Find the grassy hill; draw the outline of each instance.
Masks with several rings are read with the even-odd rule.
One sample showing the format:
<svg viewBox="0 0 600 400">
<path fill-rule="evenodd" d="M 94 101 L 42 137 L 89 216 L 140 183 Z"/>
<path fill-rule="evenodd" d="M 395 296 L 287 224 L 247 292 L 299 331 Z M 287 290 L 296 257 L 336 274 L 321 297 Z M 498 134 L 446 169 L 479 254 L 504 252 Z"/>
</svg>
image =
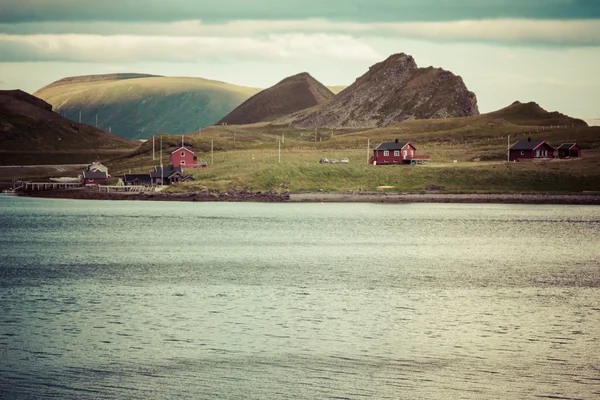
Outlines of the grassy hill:
<svg viewBox="0 0 600 400">
<path fill-rule="evenodd" d="M 90 125 L 96 125 L 96 114 L 98 118 L 98 127 L 128 139 L 144 139 L 160 132 L 181 133 L 188 133 L 213 124 L 261 89 L 238 86 L 222 82 L 199 78 L 177 77 L 169 77 L 135 74 L 110 74 L 75 77 L 62 79 L 40 89 L 33 94 L 54 106 L 54 110 L 74 121 L 78 121 L 81 111 L 81 121 Z"/>
<path fill-rule="evenodd" d="M 88 125 L 73 122 L 52 111 L 51 105 L 29 94 L 19 90 L 0 91 L 0 164 L 7 165 L 37 164 L 62 162 L 67 163 L 78 163 L 93 160 L 100 155 L 117 155 L 134 148 L 138 145 L 133 142 Z"/>
<path fill-rule="evenodd" d="M 266 123 L 238 126 L 216 126 L 185 137 L 185 145 L 193 149 L 199 157 L 210 163 L 206 169 L 186 170 L 197 178 L 197 182 L 179 185 L 167 189 L 174 191 L 186 191 L 207 188 L 225 190 L 231 187 L 258 190 L 327 191 L 376 190 L 378 186 L 393 186 L 392 191 L 424 191 L 429 187 L 441 187 L 445 192 L 512 193 L 576 193 L 584 191 L 600 191 L 600 127 L 589 127 L 573 122 L 569 125 L 546 125 L 550 113 L 540 114 L 533 107 L 518 103 L 496 112 L 468 117 L 446 119 L 409 121 L 397 126 L 364 130 L 356 129 L 325 130 L 321 129 L 300 130 L 284 125 Z M 512 143 L 528 137 L 537 140 L 544 139 L 557 146 L 564 142 L 577 142 L 583 149 L 583 159 L 578 160 L 520 163 L 505 163 L 508 135 Z M 411 141 L 417 148 L 418 154 L 431 154 L 431 160 L 428 164 L 415 166 L 374 166 L 366 164 L 373 148 L 383 141 L 391 141 L 396 138 Z M 152 160 L 152 144 L 148 141 L 134 152 L 111 162 L 110 166 L 115 175 L 129 170 L 146 172 L 159 162 L 157 141 L 156 160 Z M 168 153 L 181 145 L 181 136 L 163 135 L 163 163 L 168 163 Z M 350 164 L 319 164 L 320 157 L 335 158 L 350 157 Z M 280 163 L 278 147 L 282 138 Z"/>
</svg>

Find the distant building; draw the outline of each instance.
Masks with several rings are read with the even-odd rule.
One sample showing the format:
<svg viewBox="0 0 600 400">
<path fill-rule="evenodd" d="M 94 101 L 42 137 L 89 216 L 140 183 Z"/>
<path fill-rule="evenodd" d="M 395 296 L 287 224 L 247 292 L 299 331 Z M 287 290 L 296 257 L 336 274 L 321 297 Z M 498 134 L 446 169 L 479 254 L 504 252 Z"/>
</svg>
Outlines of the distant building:
<svg viewBox="0 0 600 400">
<path fill-rule="evenodd" d="M 558 158 L 562 159 L 569 158 L 581 158 L 582 154 L 581 149 L 576 143 L 562 143 L 557 149 L 557 154 Z"/>
<path fill-rule="evenodd" d="M 509 148 L 509 161 L 528 161 L 548 159 L 554 158 L 554 153 L 555 149 L 546 141 L 532 141 L 529 137 L 528 139 L 519 141 Z"/>
<path fill-rule="evenodd" d="M 123 181 L 125 186 L 151 186 L 152 182 L 150 174 L 124 174 Z"/>
<path fill-rule="evenodd" d="M 417 161 L 422 162 L 429 159 L 430 155 L 416 155 L 416 148 L 411 142 L 399 142 L 397 138 L 394 142 L 383 142 L 376 148 L 374 150 L 373 156 L 370 158 L 369 163 L 375 165 L 410 164 Z"/>
<path fill-rule="evenodd" d="M 194 152 L 182 146 L 176 150 L 171 153 L 170 157 L 170 161 L 171 165 L 176 166 L 182 168 L 195 168 L 207 165 L 200 165 L 197 157 Z"/>
<path fill-rule="evenodd" d="M 169 165 L 170 166 L 159 167 L 155 167 L 154 171 L 150 172 L 151 184 L 158 185 L 168 185 L 175 184 L 181 182 L 194 181 L 195 179 L 191 176 L 187 176 L 183 174 L 181 167 L 176 167 Z"/>
<path fill-rule="evenodd" d="M 99 185 L 105 183 L 111 177 L 104 171 L 91 171 L 87 170 L 83 171 L 82 182 L 83 185 Z"/>
<path fill-rule="evenodd" d="M 108 168 L 101 163 L 99 162 L 94 162 L 88 166 L 88 171 L 93 171 L 98 172 L 98 171 L 102 172 L 106 172 L 108 175 Z"/>
</svg>

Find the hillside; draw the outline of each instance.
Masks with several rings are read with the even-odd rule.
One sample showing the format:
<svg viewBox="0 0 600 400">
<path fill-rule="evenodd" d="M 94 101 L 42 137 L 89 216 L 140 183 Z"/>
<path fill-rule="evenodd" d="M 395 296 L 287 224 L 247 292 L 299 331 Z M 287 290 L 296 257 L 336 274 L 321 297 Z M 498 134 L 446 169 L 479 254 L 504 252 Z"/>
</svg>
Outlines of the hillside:
<svg viewBox="0 0 600 400">
<path fill-rule="evenodd" d="M 549 112 L 544 109 L 535 102 L 523 103 L 517 101 L 502 109 L 488 114 L 489 116 L 497 118 L 502 118 L 515 124 L 522 125 L 549 126 L 557 125 L 580 126 L 587 126 L 587 123 L 581 119 L 573 118 L 558 112 Z"/>
<path fill-rule="evenodd" d="M 278 117 L 293 113 L 307 108 L 326 103 L 334 98 L 334 94 L 326 87 L 309 74 L 305 72 L 284 79 L 275 85 L 260 92 L 251 97 L 222 119 L 217 123 L 238 124 L 249 124 L 272 120 Z"/>
<path fill-rule="evenodd" d="M 130 149 L 136 147 L 135 143 L 91 126 L 73 122 L 52 111 L 52 106 L 38 98 L 20 90 L 11 90 L 9 91 L 0 91 L 0 148 L 3 152 L 20 151 L 50 152 L 55 151 L 114 150 Z"/>
<path fill-rule="evenodd" d="M 169 77 L 135 74 L 107 74 L 64 78 L 40 89 L 33 94 L 54 106 L 55 111 L 74 121 L 79 121 L 80 111 L 82 122 L 92 125 L 96 125 L 96 114 L 98 117 L 98 127 L 129 139 L 144 139 L 160 132 L 181 133 L 188 133 L 213 124 L 259 90 L 201 78 Z"/>
<path fill-rule="evenodd" d="M 304 128 L 319 127 L 336 128 L 345 127 L 359 127 L 364 128 L 394 125 L 409 120 L 470 116 L 479 114 L 476 96 L 466 88 L 462 78 L 440 68 L 418 68 L 412 56 L 402 53 L 392 55 L 387 59 L 370 67 L 368 72 L 361 76 L 351 85 L 342 91 L 330 102 L 293 115 L 288 120 L 295 126 Z"/>
</svg>

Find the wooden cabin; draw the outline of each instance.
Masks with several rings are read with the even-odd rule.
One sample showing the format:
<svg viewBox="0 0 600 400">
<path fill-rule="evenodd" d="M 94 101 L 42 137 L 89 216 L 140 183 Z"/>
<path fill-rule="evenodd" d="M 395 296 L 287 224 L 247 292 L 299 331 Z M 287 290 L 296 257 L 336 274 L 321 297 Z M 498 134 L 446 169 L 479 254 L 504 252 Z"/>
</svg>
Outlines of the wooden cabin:
<svg viewBox="0 0 600 400">
<path fill-rule="evenodd" d="M 562 143 L 557 149 L 557 154 L 558 158 L 562 159 L 575 158 L 581 158 L 582 154 L 581 153 L 581 148 L 575 143 Z"/>
<path fill-rule="evenodd" d="M 399 142 L 397 138 L 394 142 L 383 142 L 378 147 L 373 150 L 373 156 L 370 158 L 369 163 L 375 165 L 391 165 L 408 164 L 415 163 L 412 161 L 417 161 L 422 162 L 429 159 L 430 155 L 417 155 L 417 148 L 410 142 Z"/>
<path fill-rule="evenodd" d="M 554 153 L 555 149 L 546 141 L 532 141 L 531 138 L 519 141 L 509 148 L 509 161 L 530 161 L 548 159 L 554 158 Z"/>
</svg>

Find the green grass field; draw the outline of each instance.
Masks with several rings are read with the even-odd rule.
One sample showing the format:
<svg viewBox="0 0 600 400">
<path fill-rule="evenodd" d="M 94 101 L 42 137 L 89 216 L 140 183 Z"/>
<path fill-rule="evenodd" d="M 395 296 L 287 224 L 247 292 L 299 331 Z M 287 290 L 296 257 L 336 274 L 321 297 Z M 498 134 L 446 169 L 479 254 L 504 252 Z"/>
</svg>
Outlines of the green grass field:
<svg viewBox="0 0 600 400">
<path fill-rule="evenodd" d="M 422 192 L 432 185 L 442 187 L 444 192 L 463 193 L 575 193 L 600 190 L 600 127 L 556 127 L 515 125 L 488 115 L 475 117 L 434 120 L 412 121 L 396 127 L 362 130 L 297 130 L 281 125 L 259 124 L 244 126 L 223 126 L 207 128 L 200 134 L 186 135 L 185 145 L 194 150 L 200 159 L 208 162 L 208 168 L 185 171 L 195 177 L 198 181 L 171 187 L 168 191 L 191 191 L 205 188 L 223 190 L 233 187 L 255 190 L 326 191 L 377 190 L 377 186 L 393 186 L 384 190 Z M 512 163 L 505 163 L 508 134 L 512 143 L 530 137 L 534 140 L 546 140 L 556 146 L 566 142 L 576 141 L 583 149 L 584 159 Z M 374 166 L 366 164 L 372 149 L 384 141 L 392 141 L 396 138 L 414 143 L 419 154 L 429 154 L 432 160 L 425 165 L 409 166 Z M 109 162 L 113 177 L 127 171 L 146 172 L 158 163 L 159 136 L 155 143 L 157 161 L 152 159 L 152 142 L 147 142 L 132 154 Z M 181 136 L 163 135 L 163 164 L 168 164 L 168 154 L 181 145 Z M 350 160 L 350 164 L 318 164 L 321 157 L 340 159 L 347 156 Z M 281 163 L 279 159 L 279 139 L 286 138 L 281 145 Z M 211 159 L 211 141 L 214 151 Z"/>
</svg>

